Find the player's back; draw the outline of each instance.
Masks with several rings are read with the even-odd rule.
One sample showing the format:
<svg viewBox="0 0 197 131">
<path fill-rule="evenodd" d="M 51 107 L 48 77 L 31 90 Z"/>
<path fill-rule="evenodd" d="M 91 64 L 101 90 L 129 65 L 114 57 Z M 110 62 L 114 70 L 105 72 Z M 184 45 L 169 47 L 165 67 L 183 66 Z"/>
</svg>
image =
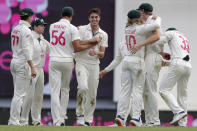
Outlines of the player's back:
<svg viewBox="0 0 197 131">
<path fill-rule="evenodd" d="M 183 34 L 178 31 L 167 31 L 166 34 L 167 36 L 171 36 L 172 38 L 169 42 L 169 46 L 171 50 L 171 53 L 172 57 L 177 58 L 183 58 L 188 55 L 189 55 L 189 44 L 188 40 Z"/>
<path fill-rule="evenodd" d="M 33 36 L 31 36 L 31 30 L 27 27 L 29 26 L 25 26 L 25 22 L 21 21 L 20 22 L 18 26 L 14 27 L 11 33 L 11 47 L 13 54 L 13 60 L 16 62 L 20 63 L 24 63 L 28 60 L 27 59 L 24 52 L 28 51 L 26 50 L 31 50 L 30 44 L 32 39 L 28 39 Z M 28 52 L 29 54 L 32 52 Z"/>
<path fill-rule="evenodd" d="M 135 56 L 139 57 L 144 58 L 145 48 L 143 47 L 134 54 L 131 53 L 131 48 L 136 44 L 141 42 L 146 39 L 145 35 L 142 35 L 137 32 L 142 29 L 138 27 L 142 27 L 140 26 L 136 24 L 135 25 L 127 27 L 126 26 L 125 33 L 125 37 L 127 48 L 128 51 L 127 56 Z"/>
<path fill-rule="evenodd" d="M 53 61 L 65 61 L 69 62 L 73 61 L 73 53 L 72 55 L 73 50 L 72 45 L 72 41 L 75 40 L 76 37 L 74 36 L 78 35 L 77 28 L 71 24 L 70 23 L 69 21 L 65 19 L 61 19 L 61 20 L 55 23 L 51 24 L 49 32 L 50 34 L 50 60 Z M 76 33 L 73 33 L 74 32 Z"/>
</svg>

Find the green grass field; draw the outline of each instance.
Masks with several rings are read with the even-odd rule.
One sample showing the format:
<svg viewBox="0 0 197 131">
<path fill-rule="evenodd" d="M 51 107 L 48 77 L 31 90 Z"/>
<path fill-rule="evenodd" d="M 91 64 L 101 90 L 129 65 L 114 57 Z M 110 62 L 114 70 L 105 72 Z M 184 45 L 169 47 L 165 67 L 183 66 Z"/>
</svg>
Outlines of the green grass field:
<svg viewBox="0 0 197 131">
<path fill-rule="evenodd" d="M 77 126 L 79 127 L 73 126 L 58 127 L 46 126 L 2 126 L 4 125 L 0 126 L 0 131 L 197 131 L 197 127 L 101 127 L 97 126 L 93 127 L 83 127 Z"/>
</svg>

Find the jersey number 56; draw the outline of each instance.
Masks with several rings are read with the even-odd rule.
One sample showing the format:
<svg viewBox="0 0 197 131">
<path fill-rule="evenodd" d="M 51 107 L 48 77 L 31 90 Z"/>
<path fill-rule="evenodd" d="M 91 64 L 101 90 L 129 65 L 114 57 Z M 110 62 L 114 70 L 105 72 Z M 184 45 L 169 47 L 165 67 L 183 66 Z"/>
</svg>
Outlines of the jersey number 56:
<svg viewBox="0 0 197 131">
<path fill-rule="evenodd" d="M 62 31 L 59 33 L 58 30 L 52 30 L 52 37 L 51 44 L 53 45 L 57 45 L 57 43 L 58 43 L 63 46 L 65 45 L 66 41 L 65 37 L 63 37 L 63 34 L 66 32 Z"/>
</svg>

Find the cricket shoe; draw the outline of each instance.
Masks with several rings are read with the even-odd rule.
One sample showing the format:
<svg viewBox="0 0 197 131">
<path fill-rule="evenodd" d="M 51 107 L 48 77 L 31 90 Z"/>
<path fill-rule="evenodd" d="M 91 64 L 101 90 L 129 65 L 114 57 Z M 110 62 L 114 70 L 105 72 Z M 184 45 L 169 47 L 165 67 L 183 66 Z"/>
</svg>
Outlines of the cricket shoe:
<svg viewBox="0 0 197 131">
<path fill-rule="evenodd" d="M 176 114 L 174 114 L 173 120 L 169 123 L 172 125 L 174 125 L 178 123 L 178 121 L 179 121 L 185 117 L 187 116 L 187 112 L 186 114 L 183 110 L 182 112 L 180 112 Z"/>
<path fill-rule="evenodd" d="M 85 124 L 84 117 L 84 116 L 77 116 L 77 125 L 80 126 L 88 126 Z"/>
<path fill-rule="evenodd" d="M 123 118 L 119 115 L 114 119 L 116 120 L 114 120 L 117 125 L 121 127 L 125 126 L 125 123 Z"/>
<path fill-rule="evenodd" d="M 130 121 L 130 123 L 132 126 L 141 127 L 142 125 L 141 118 L 137 119 L 136 118 L 132 118 Z"/>
</svg>

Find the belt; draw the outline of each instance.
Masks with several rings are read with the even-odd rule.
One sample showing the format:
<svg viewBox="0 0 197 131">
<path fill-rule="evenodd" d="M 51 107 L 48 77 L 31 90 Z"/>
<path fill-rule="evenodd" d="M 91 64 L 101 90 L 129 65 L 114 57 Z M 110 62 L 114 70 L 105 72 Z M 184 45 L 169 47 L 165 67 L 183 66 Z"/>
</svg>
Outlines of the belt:
<svg viewBox="0 0 197 131">
<path fill-rule="evenodd" d="M 185 61 L 189 61 L 190 59 L 189 55 L 187 55 L 182 59 Z"/>
</svg>

